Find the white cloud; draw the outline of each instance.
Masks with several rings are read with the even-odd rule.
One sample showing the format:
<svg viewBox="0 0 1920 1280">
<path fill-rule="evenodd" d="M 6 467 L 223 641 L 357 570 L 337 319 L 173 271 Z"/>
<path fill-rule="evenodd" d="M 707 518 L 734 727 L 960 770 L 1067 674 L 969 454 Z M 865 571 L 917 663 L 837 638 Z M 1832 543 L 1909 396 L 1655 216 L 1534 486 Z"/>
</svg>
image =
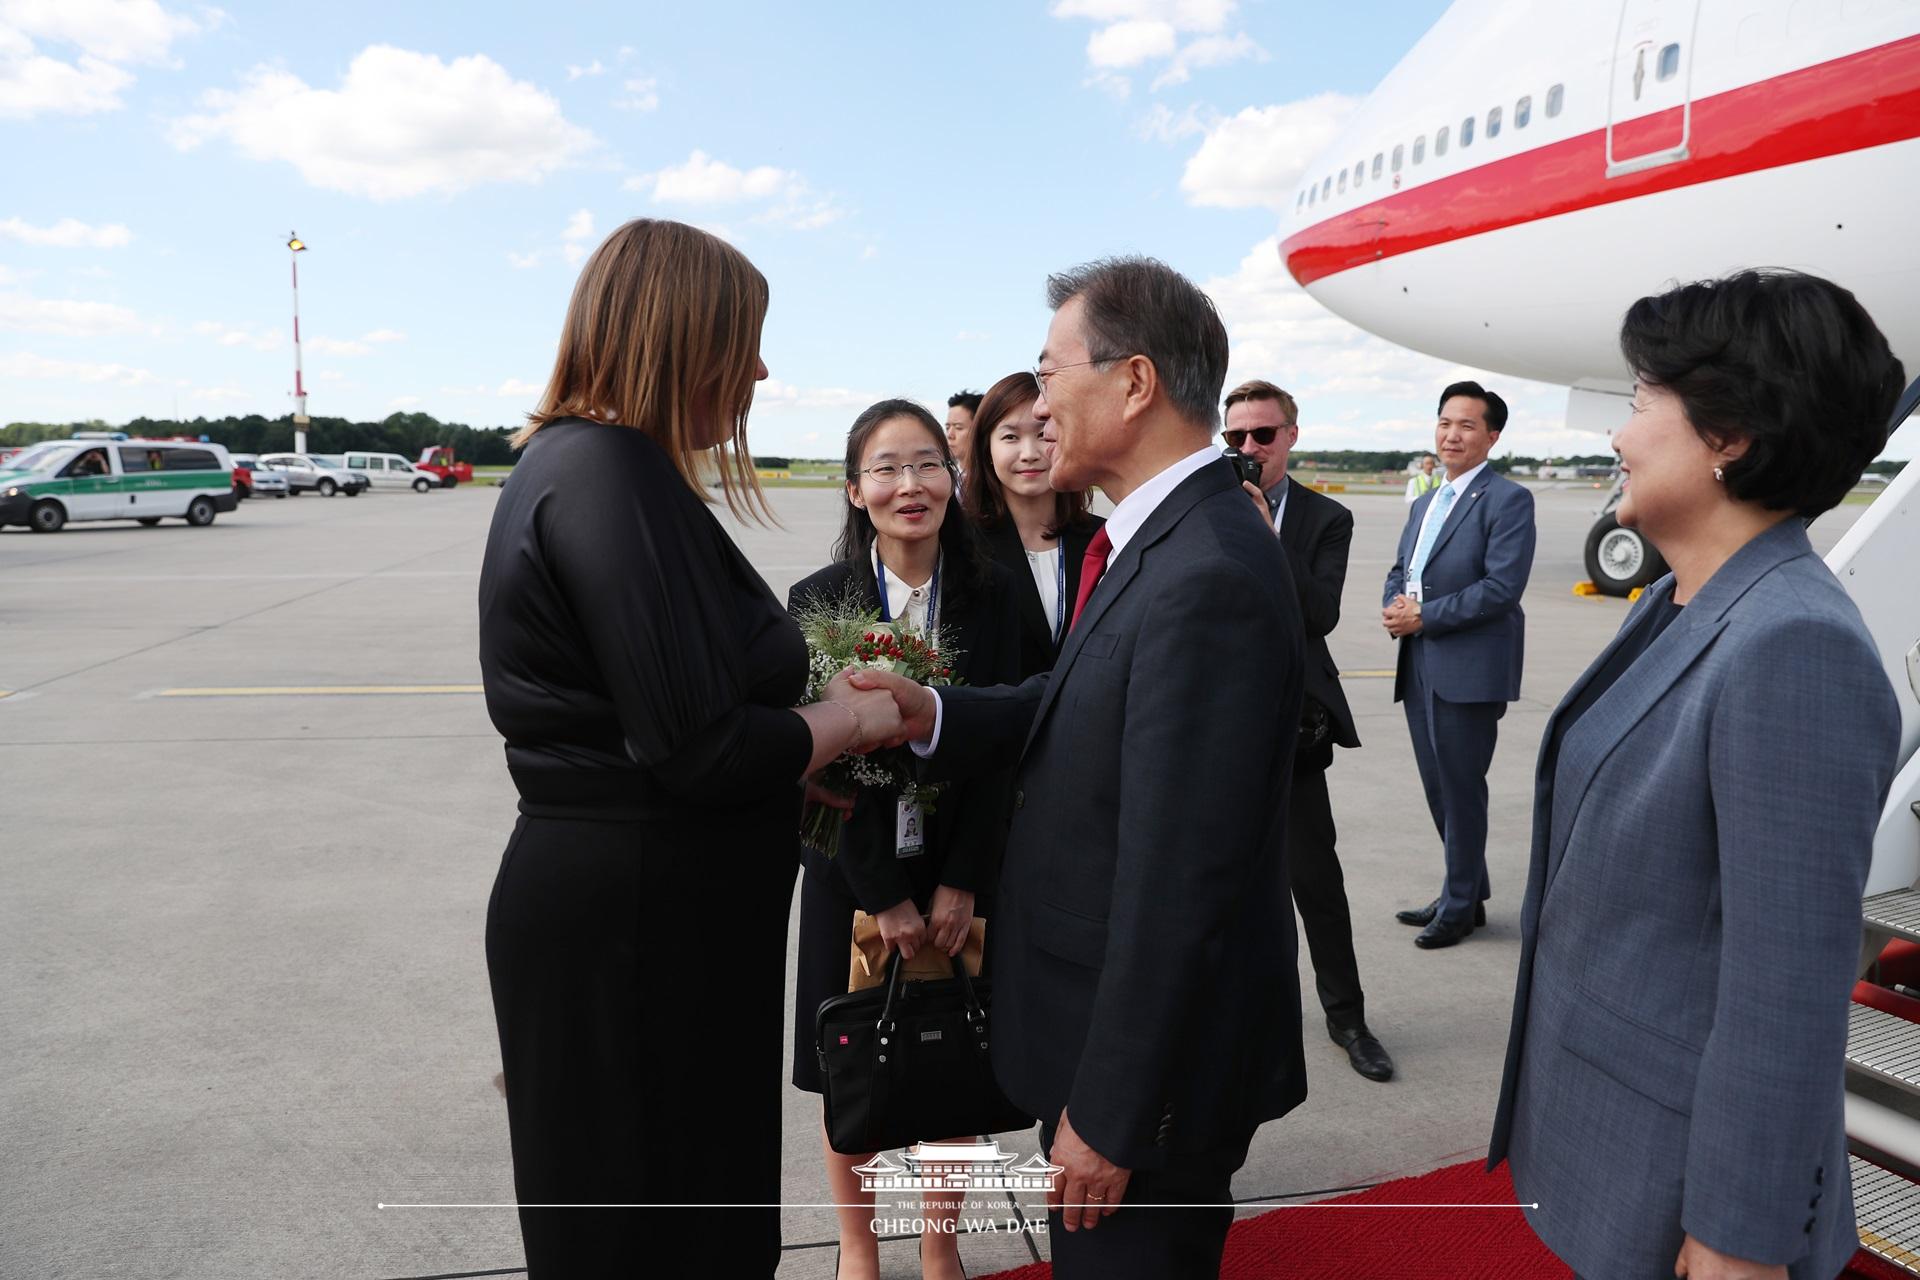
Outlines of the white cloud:
<svg viewBox="0 0 1920 1280">
<path fill-rule="evenodd" d="M 600 61 L 596 59 L 586 66 L 568 65 L 566 69 L 569 82 L 584 77 L 600 76 L 606 69 Z"/>
<path fill-rule="evenodd" d="M 517 269 L 527 269 L 537 266 L 544 257 L 545 251 L 537 250 L 529 253 L 523 254 L 508 250 L 507 256 L 511 265 Z"/>
<path fill-rule="evenodd" d="M 166 62 L 174 39 L 202 29 L 197 21 L 166 10 L 154 0 L 0 0 L 0 118 L 31 118 L 40 114 L 92 114 L 120 108 L 120 94 L 135 81 L 123 64 Z M 37 41 L 74 47 L 78 53 L 70 62 L 41 51 Z"/>
<path fill-rule="evenodd" d="M 302 337 L 302 346 L 322 354 L 346 357 L 370 355 L 371 349 L 364 341 L 338 339 L 322 336 Z"/>
<path fill-rule="evenodd" d="M 593 214 L 588 209 L 580 209 L 571 217 L 562 233 L 561 255 L 569 265 L 577 265 L 584 258 L 595 235 Z"/>
<path fill-rule="evenodd" d="M 695 149 L 684 164 L 628 178 L 623 187 L 636 191 L 650 191 L 655 203 L 706 205 L 738 204 L 768 201 L 768 207 L 754 217 L 755 221 L 777 223 L 799 230 L 817 229 L 846 216 L 831 197 L 815 193 L 797 173 L 766 165 L 742 170 Z"/>
<path fill-rule="evenodd" d="M 1205 134 L 1211 122 L 1199 107 L 1191 104 L 1179 113 L 1175 113 L 1163 103 L 1155 103 L 1151 111 L 1136 124 L 1136 134 L 1142 138 L 1168 143 L 1175 142 L 1196 134 Z"/>
<path fill-rule="evenodd" d="M 422 397 L 415 395 L 403 395 L 389 399 L 387 407 L 394 410 L 404 409 L 419 405 L 422 401 Z"/>
<path fill-rule="evenodd" d="M 500 397 L 530 397 L 542 395 L 545 387 L 522 380 L 510 378 L 504 381 L 494 390 L 493 394 Z"/>
<path fill-rule="evenodd" d="M 382 200 L 461 191 L 488 182 L 536 182 L 573 162 L 596 143 L 591 133 L 566 121 L 555 99 L 530 82 L 514 80 L 503 66 L 480 54 L 444 62 L 436 56 L 376 44 L 356 55 L 338 89 L 315 89 L 288 72 L 262 66 L 249 73 L 238 91 L 213 90 L 201 97 L 207 113 L 174 120 L 169 137 L 183 151 L 222 137 L 253 160 L 288 160 L 314 186 Z"/>
<path fill-rule="evenodd" d="M 211 338 L 219 345 L 231 347 L 246 346 L 258 351 L 270 351 L 279 349 L 283 340 L 283 334 L 277 329 L 256 332 L 248 326 L 233 326 L 215 321 L 202 321 L 191 327 L 194 333 Z"/>
<path fill-rule="evenodd" d="M 799 387 L 776 378 L 769 378 L 757 384 L 753 402 L 756 409 L 863 409 L 884 397 L 880 394 L 839 387 Z"/>
<path fill-rule="evenodd" d="M 317 382 L 341 383 L 345 381 L 346 375 L 336 370 L 325 370 L 314 375 Z"/>
<path fill-rule="evenodd" d="M 1244 32 L 1230 36 L 1208 36 L 1193 41 L 1181 48 L 1168 68 L 1154 79 L 1150 88 L 1156 91 L 1164 87 L 1185 83 L 1189 80 L 1194 69 L 1218 66 L 1250 58 L 1262 62 L 1269 60 L 1268 54 Z"/>
<path fill-rule="evenodd" d="M 382 328 L 371 331 L 363 335 L 361 341 L 375 344 L 405 341 L 407 336 L 403 331 Z"/>
<path fill-rule="evenodd" d="M 15 378 L 96 384 L 111 383 L 130 386 L 150 385 L 162 381 L 148 370 L 115 363 L 76 362 L 42 357 L 31 353 L 18 352 L 0 356 L 0 378 Z"/>
<path fill-rule="evenodd" d="M 192 388 L 187 394 L 189 399 L 214 402 L 222 402 L 251 399 L 253 394 L 238 388 L 218 386 L 216 387 Z"/>
<path fill-rule="evenodd" d="M 1224 27 L 1238 7 L 1237 0 L 1056 0 L 1050 11 L 1054 17 L 1061 19 L 1082 18 L 1101 23 L 1148 20 L 1163 21 L 1183 31 L 1213 32 Z"/>
<path fill-rule="evenodd" d="M 1096 32 L 1089 39 L 1086 52 L 1089 64 L 1096 67 L 1122 69 L 1135 67 L 1148 60 L 1171 57 L 1177 49 L 1177 34 L 1171 23 L 1149 20 L 1131 20 L 1115 23 Z"/>
<path fill-rule="evenodd" d="M 624 96 L 613 100 L 615 108 L 645 112 L 651 112 L 659 107 L 658 84 L 657 79 L 652 77 L 627 78 L 623 83 Z"/>
<path fill-rule="evenodd" d="M 43 247 L 72 248 L 106 248 L 125 247 L 132 239 L 130 230 L 121 224 L 90 225 L 68 216 L 47 227 L 34 226 L 17 217 L 0 220 L 0 233 L 26 244 Z"/>
<path fill-rule="evenodd" d="M 66 299 L 40 299 L 21 292 L 0 293 L 0 329 L 74 337 L 91 337 L 144 332 L 147 328 L 130 308 L 116 304 Z"/>
<path fill-rule="evenodd" d="M 1285 208 L 1306 165 L 1330 143 L 1359 100 L 1339 93 L 1324 93 L 1308 99 L 1267 107 L 1251 107 L 1214 125 L 1187 164 L 1180 185 L 1192 204 L 1203 206 Z"/>
</svg>

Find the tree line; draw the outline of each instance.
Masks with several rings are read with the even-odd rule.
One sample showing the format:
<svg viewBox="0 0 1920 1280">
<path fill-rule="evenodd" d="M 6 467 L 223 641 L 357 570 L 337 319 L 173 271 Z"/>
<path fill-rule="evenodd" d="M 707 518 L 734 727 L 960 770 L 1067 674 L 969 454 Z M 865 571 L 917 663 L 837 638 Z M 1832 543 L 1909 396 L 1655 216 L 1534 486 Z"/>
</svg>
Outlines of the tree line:
<svg viewBox="0 0 1920 1280">
<path fill-rule="evenodd" d="M 508 442 L 514 427 L 479 428 L 460 423 L 444 423 L 424 413 L 395 413 L 378 422 L 355 422 L 344 418 L 314 417 L 306 428 L 310 452 L 336 455 L 350 450 L 395 453 L 413 460 L 426 446 L 451 445 L 458 459 L 480 466 L 510 466 L 516 457 Z M 77 431 L 123 431 L 130 436 L 155 437 L 183 436 L 196 439 L 203 436 L 235 453 L 285 452 L 294 448 L 294 428 L 290 414 L 270 419 L 259 415 L 181 420 L 140 417 L 115 426 L 99 421 L 57 424 L 18 422 L 0 427 L 0 448 L 27 445 L 50 439 L 65 439 Z"/>
</svg>

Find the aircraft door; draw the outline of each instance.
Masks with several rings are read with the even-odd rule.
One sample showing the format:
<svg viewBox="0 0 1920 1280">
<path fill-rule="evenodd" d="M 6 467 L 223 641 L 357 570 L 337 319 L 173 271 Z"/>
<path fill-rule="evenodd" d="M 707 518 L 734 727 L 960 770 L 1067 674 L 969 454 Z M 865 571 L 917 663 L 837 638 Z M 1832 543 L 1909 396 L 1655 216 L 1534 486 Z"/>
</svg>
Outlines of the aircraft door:
<svg viewBox="0 0 1920 1280">
<path fill-rule="evenodd" d="M 1699 0 L 1623 0 L 1611 71 L 1607 141 L 1607 178 L 1612 178 L 1688 159 L 1691 136 L 1691 62 L 1695 53 Z"/>
</svg>

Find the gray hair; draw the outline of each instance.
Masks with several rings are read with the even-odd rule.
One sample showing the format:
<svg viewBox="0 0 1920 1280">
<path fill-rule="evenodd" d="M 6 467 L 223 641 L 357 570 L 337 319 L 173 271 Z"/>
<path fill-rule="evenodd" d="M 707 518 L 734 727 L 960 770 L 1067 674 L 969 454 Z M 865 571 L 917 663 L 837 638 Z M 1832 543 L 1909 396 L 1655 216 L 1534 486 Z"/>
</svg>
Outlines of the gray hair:
<svg viewBox="0 0 1920 1280">
<path fill-rule="evenodd" d="M 1228 363 L 1227 332 L 1211 300 L 1188 279 L 1157 259 L 1130 255 L 1100 259 L 1047 277 L 1047 302 L 1055 311 L 1076 297 L 1085 305 L 1089 355 L 1104 363 L 1140 354 L 1152 362 L 1172 404 L 1188 421 L 1211 432 L 1218 424 L 1218 406 Z"/>
</svg>

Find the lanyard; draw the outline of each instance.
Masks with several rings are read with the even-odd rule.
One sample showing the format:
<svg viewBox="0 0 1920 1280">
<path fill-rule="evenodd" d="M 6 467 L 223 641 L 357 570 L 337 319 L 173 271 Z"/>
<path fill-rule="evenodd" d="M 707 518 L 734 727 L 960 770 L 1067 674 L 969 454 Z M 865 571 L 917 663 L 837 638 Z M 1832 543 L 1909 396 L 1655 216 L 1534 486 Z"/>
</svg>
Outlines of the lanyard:
<svg viewBox="0 0 1920 1280">
<path fill-rule="evenodd" d="M 937 558 L 930 583 L 924 635 L 932 637 L 936 632 L 941 561 L 942 557 Z M 885 567 L 876 545 L 874 553 L 880 609 L 880 621 L 890 623 L 892 619 L 887 588 L 887 577 Z"/>
</svg>

